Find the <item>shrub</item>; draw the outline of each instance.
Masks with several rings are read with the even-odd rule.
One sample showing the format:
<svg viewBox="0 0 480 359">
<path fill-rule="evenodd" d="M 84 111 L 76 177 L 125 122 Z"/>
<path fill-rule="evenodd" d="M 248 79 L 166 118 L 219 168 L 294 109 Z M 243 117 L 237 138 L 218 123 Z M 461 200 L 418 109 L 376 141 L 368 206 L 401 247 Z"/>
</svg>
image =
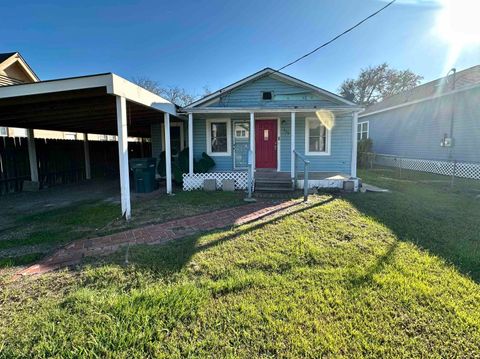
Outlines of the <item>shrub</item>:
<svg viewBox="0 0 480 359">
<path fill-rule="evenodd" d="M 202 156 L 202 157 L 199 161 L 194 163 L 194 169 L 196 173 L 205 173 L 215 166 L 215 163 L 213 159 L 204 152 L 203 151 Z"/>
<path fill-rule="evenodd" d="M 187 173 L 189 170 L 189 151 L 187 147 L 181 151 L 177 157 L 173 159 L 172 164 L 172 173 L 174 181 L 180 185 L 183 181 L 183 173 Z M 202 154 L 202 158 L 198 161 L 194 161 L 194 171 L 197 173 L 205 173 L 215 166 L 215 161 L 209 156 L 204 152 Z M 160 153 L 157 169 L 158 174 L 162 177 L 166 177 L 166 168 L 165 151 L 162 151 L 161 155 Z"/>
</svg>

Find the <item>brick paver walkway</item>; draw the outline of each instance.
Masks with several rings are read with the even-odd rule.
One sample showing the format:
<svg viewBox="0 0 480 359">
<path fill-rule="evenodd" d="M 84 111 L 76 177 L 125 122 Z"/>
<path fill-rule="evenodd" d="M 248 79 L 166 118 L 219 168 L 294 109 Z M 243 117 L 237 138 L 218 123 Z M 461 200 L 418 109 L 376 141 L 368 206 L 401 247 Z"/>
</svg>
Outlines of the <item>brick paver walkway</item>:
<svg viewBox="0 0 480 359">
<path fill-rule="evenodd" d="M 190 217 L 186 217 L 158 224 L 135 229 L 103 237 L 79 240 L 72 242 L 36 264 L 18 272 L 15 277 L 26 275 L 40 274 L 66 266 L 79 263 L 85 257 L 92 256 L 107 255 L 117 251 L 120 247 L 130 244 L 160 244 L 200 232 L 243 224 L 258 220 L 300 203 L 295 201 L 285 201 L 278 203 L 267 201 L 260 201 L 255 203 L 211 212 Z"/>
</svg>

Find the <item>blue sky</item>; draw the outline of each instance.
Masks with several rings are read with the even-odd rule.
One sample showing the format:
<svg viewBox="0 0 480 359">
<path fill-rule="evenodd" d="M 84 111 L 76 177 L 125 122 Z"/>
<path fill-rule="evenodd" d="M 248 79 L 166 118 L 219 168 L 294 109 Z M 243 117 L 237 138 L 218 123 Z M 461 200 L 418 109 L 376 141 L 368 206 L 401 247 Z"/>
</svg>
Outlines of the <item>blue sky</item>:
<svg viewBox="0 0 480 359">
<path fill-rule="evenodd" d="M 204 85 L 215 90 L 265 67 L 277 68 L 310 50 L 352 25 L 385 4 L 382 0 L 303 0 L 289 1 L 261 0 L 132 1 L 126 0 L 88 1 L 61 1 L 8 1 L 9 16 L 2 16 L 0 52 L 20 51 L 42 80 L 105 72 L 114 72 L 126 78 L 145 76 L 153 79 L 165 86 L 177 85 L 197 94 L 201 93 Z M 409 68 L 430 80 L 444 75 L 449 46 L 434 33 L 435 18 L 441 6 L 434 0 L 401 0 L 396 4 L 333 44 L 284 71 L 289 74 L 334 92 L 346 77 L 355 77 L 362 67 L 386 62 L 399 69 Z M 454 65 L 460 70 L 480 63 L 480 48 L 463 52 Z"/>
</svg>

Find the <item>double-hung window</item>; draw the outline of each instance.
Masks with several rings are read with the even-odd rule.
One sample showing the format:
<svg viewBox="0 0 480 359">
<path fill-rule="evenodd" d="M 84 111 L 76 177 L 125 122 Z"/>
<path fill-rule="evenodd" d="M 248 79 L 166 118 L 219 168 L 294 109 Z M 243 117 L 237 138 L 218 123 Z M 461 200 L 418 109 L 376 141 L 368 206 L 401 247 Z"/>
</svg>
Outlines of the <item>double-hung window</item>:
<svg viewBox="0 0 480 359">
<path fill-rule="evenodd" d="M 318 118 L 312 118 L 306 118 L 305 123 L 305 147 L 307 155 L 330 155 L 330 131 L 320 122 Z"/>
<path fill-rule="evenodd" d="M 369 122 L 367 121 L 363 121 L 365 122 L 359 122 L 357 125 L 357 139 L 358 141 L 366 139 L 370 138 L 369 137 Z"/>
<path fill-rule="evenodd" d="M 231 125 L 229 119 L 210 119 L 206 121 L 207 139 L 207 153 L 212 156 L 231 156 Z"/>
</svg>

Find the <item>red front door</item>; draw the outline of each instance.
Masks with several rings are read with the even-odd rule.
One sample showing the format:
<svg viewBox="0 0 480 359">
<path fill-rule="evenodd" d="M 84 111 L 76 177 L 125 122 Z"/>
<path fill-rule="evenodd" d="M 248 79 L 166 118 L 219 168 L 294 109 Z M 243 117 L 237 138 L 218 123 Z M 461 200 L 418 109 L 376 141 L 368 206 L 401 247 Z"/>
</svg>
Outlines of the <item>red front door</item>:
<svg viewBox="0 0 480 359">
<path fill-rule="evenodd" d="M 277 168 L 277 120 L 255 120 L 255 150 L 256 154 L 255 159 L 256 168 Z"/>
</svg>

